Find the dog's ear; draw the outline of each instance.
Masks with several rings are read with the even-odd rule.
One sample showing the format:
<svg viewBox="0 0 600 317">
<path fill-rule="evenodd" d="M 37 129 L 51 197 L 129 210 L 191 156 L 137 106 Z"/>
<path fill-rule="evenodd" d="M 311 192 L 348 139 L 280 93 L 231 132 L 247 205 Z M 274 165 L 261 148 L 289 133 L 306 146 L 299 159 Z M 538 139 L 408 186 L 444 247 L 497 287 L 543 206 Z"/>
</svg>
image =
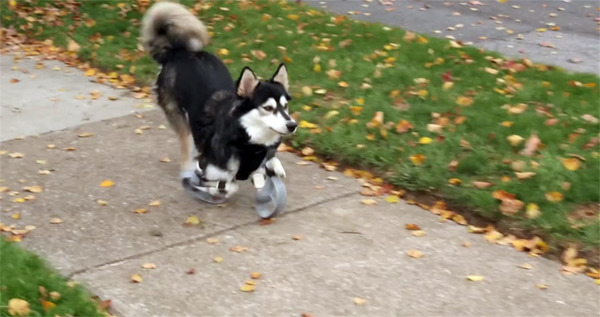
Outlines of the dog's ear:
<svg viewBox="0 0 600 317">
<path fill-rule="evenodd" d="M 259 81 L 255 74 L 249 67 L 245 67 L 242 72 L 237 82 L 237 94 L 244 97 L 250 98 L 253 94 L 255 89 L 258 85 Z"/>
<path fill-rule="evenodd" d="M 280 84 L 284 87 L 286 91 L 289 91 L 288 74 L 286 67 L 284 63 L 280 64 L 277 70 L 273 76 L 271 80 Z"/>
</svg>

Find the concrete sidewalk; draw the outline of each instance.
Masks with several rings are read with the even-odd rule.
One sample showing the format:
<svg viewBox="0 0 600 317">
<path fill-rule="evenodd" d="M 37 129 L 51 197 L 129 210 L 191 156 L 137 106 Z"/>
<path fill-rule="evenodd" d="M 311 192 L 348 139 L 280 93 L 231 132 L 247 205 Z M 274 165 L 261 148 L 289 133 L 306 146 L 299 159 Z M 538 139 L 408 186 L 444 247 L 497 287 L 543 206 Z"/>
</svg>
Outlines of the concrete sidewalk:
<svg viewBox="0 0 600 317">
<path fill-rule="evenodd" d="M 350 14 L 352 18 L 402 27 L 409 30 L 440 37 L 450 37 L 489 50 L 493 50 L 514 58 L 528 58 L 536 62 L 554 65 L 573 71 L 600 74 L 600 39 L 598 1 L 582 0 L 550 0 L 546 1 L 512 0 L 501 3 L 496 0 L 469 1 L 465 0 L 449 0 L 445 1 L 427 0 L 301 0 L 304 3 L 340 14 Z"/>
<path fill-rule="evenodd" d="M 121 316 L 299 316 L 304 313 L 316 316 L 434 316 L 482 316 L 587 316 L 598 315 L 600 292 L 593 280 L 582 275 L 566 276 L 559 273 L 560 264 L 543 258 L 532 258 L 511 248 L 490 245 L 479 235 L 467 233 L 465 227 L 452 223 L 441 223 L 436 216 L 403 202 L 390 204 L 382 200 L 375 206 L 362 206 L 358 182 L 337 172 L 327 172 L 315 165 L 300 166 L 298 157 L 285 152 L 281 157 L 288 173 L 289 202 L 287 212 L 268 225 L 261 225 L 253 209 L 253 191 L 248 184 L 225 207 L 211 206 L 196 201 L 182 191 L 178 180 L 177 143 L 162 114 L 157 109 L 141 113 L 147 101 L 131 98 L 129 92 L 91 83 L 79 71 L 54 62 L 44 62 L 46 68 L 38 69 L 35 61 L 26 60 L 14 65 L 12 56 L 1 55 L 2 151 L 24 153 L 23 158 L 11 158 L 7 153 L 0 156 L 2 185 L 19 194 L 2 193 L 2 222 L 20 227 L 33 224 L 37 228 L 23 238 L 22 245 L 45 258 L 63 274 L 81 283 L 103 299 L 110 299 L 115 314 Z M 250 272 L 262 273 L 252 294 L 240 291 L 240 286 L 250 279 Z M 13 202 L 14 198 L 29 195 L 22 187 L 40 185 L 44 190 L 23 203 Z M 403 228 L 408 222 L 418 224 L 427 234 L 417 238 Z M 424 252 L 424 258 L 410 258 L 406 253 L 410 248 Z M 200 225 L 183 226 L 189 216 L 198 217 Z M 484 275 L 484 281 L 472 282 L 465 279 L 469 275 Z M 137 273 L 144 279 L 141 283 L 131 283 L 130 276 Z M 90 90 L 103 91 L 98 99 L 90 100 Z M 58 101 L 49 101 L 55 92 L 64 93 Z M 103 180 L 114 181 L 113 187 L 100 187 Z M 156 269 L 142 269 L 144 263 L 156 264 Z M 523 263 L 533 264 L 531 271 L 519 268 Z M 16 131 L 23 133 L 24 139 L 14 139 Z M 52 218 L 59 218 L 63 223 L 51 224 Z M 147 213 L 134 213 L 139 208 L 147 209 Z M 38 170 L 49 170 L 49 175 L 39 174 Z M 20 220 L 9 217 L 18 211 Z M 549 287 L 542 291 L 537 284 L 545 284 Z M 98 200 L 106 200 L 107 206 L 99 205 Z M 160 199 L 160 206 L 148 205 Z M 27 103 L 33 96 L 37 96 L 35 102 Z M 112 102 L 107 96 L 119 96 Z M 168 157 L 172 162 L 159 162 Z"/>
</svg>

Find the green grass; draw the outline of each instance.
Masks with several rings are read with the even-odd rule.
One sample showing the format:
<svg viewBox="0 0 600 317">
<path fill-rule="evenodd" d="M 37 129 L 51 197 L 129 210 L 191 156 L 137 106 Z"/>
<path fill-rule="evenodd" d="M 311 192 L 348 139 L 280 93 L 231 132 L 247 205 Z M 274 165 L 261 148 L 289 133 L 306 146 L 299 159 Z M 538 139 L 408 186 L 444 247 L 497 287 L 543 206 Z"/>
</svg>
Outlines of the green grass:
<svg viewBox="0 0 600 317">
<path fill-rule="evenodd" d="M 586 113 L 598 117 L 598 77 L 590 74 L 576 74 L 536 65 L 514 73 L 490 62 L 501 55 L 471 47 L 453 48 L 447 40 L 423 36 L 421 41 L 405 39 L 405 30 L 341 18 L 287 1 L 262 1 L 252 2 L 212 1 L 194 7 L 214 34 L 209 51 L 229 50 L 222 56 L 235 77 L 246 64 L 264 77 L 271 76 L 278 62 L 287 59 L 294 98 L 291 108 L 300 119 L 317 125 L 320 131 L 302 128 L 291 141 L 294 147 L 312 146 L 320 156 L 352 166 L 373 171 L 395 185 L 412 190 L 434 192 L 459 205 L 492 219 L 513 218 L 517 227 L 541 231 L 557 242 L 574 241 L 597 247 L 600 242 L 600 228 L 598 216 L 576 225 L 567 216 L 579 206 L 599 201 L 599 176 L 598 147 L 582 148 L 599 133 L 598 124 L 590 124 L 580 117 Z M 18 11 L 31 13 L 19 16 L 2 1 L 2 18 L 5 25 L 26 26 L 25 15 L 37 17 L 21 32 L 38 39 L 53 38 L 55 45 L 65 45 L 68 36 L 82 46 L 78 54 L 81 59 L 107 71 L 119 70 L 131 72 L 141 84 L 149 84 L 156 74 L 157 65 L 137 49 L 141 15 L 140 1 L 122 2 L 81 1 L 79 7 L 69 7 L 63 2 L 33 0 L 31 4 L 19 2 Z M 498 209 L 499 202 L 490 196 L 494 190 L 505 190 L 526 204 L 536 203 L 542 212 L 538 218 L 526 219 L 523 210 L 512 216 L 502 215 Z M 509 135 L 519 135 L 526 139 L 535 132 L 544 144 L 532 158 L 518 154 L 524 146 L 512 147 L 506 139 Z M 42 21 L 43 13 L 33 15 L 34 8 L 57 7 L 64 10 L 59 25 Z M 384 122 L 391 122 L 385 138 L 380 129 L 365 126 L 378 110 L 384 112 Z M 510 162 L 523 161 L 525 171 L 533 171 L 537 175 L 525 180 L 517 180 Z M 581 168 L 575 171 L 566 170 L 560 160 L 574 154 L 584 158 Z M 440 134 L 429 132 L 426 125 L 434 122 L 433 113 L 449 121 Z M 393 124 L 406 119 L 415 127 L 407 133 L 396 133 Z M 521 103 L 528 105 L 523 114 L 509 114 L 503 105 L 516 105 Z M 327 89 L 328 95 L 306 95 L 301 92 L 304 86 Z M 548 202 L 545 193 L 559 191 L 565 198 L 559 202 Z M 443 73 L 452 74 L 454 86 L 447 90 L 443 89 Z M 474 180 L 491 182 L 495 185 L 486 189 L 476 189 L 471 184 Z M 473 104 L 467 107 L 457 105 L 457 97 L 472 96 Z M 427 158 L 421 165 L 414 165 L 410 157 L 420 153 Z M 331 69 L 342 71 L 340 79 L 331 80 L 326 73 Z M 252 50 L 263 50 L 267 57 L 261 61 L 252 55 Z M 462 180 L 460 187 L 447 185 L 451 177 Z M 546 127 L 545 122 L 551 116 L 558 119 L 558 124 Z M 435 140 L 424 146 L 418 143 L 422 136 Z M 361 114 L 354 114 L 349 106 L 362 106 Z M 447 165 L 454 160 L 460 162 L 455 170 L 450 170 Z M 396 108 L 394 103 L 410 105 L 408 110 Z M 350 84 L 346 89 L 338 86 L 339 80 Z M 315 57 L 319 60 L 320 73 L 315 71 Z M 340 44 L 349 39 L 353 42 L 342 49 Z M 498 70 L 497 74 L 485 72 L 486 67 Z M 192 8 L 197 1 L 181 1 Z M 511 127 L 501 126 L 502 121 L 512 121 Z M 427 79 L 428 84 L 418 83 L 417 77 Z M 467 120 L 458 125 L 454 120 L 463 117 Z M 363 83 L 371 85 L 372 89 L 361 89 Z M 469 143 L 470 147 L 461 147 L 461 140 Z M 595 87 L 574 85 L 575 81 L 587 85 Z M 124 59 L 125 52 L 134 57 Z M 95 20 L 95 26 L 84 22 Z M 319 47 L 330 47 L 325 52 Z M 390 43 L 398 44 L 397 50 Z"/>
<path fill-rule="evenodd" d="M 8 304 L 11 299 L 17 298 L 27 301 L 30 305 L 31 313 L 27 316 L 105 316 L 96 309 L 96 305 L 90 298 L 90 294 L 80 286 L 76 285 L 72 286 L 67 285 L 67 281 L 49 268 L 44 261 L 37 256 L 24 250 L 16 243 L 6 242 L 4 237 L 0 237 L 0 316 L 10 316 L 8 312 Z M 46 311 L 42 306 L 42 299 L 55 304 L 53 308 Z M 57 292 L 61 298 L 51 298 L 50 292 Z M 40 290 L 42 286 L 45 290 L 47 295 L 43 296 Z"/>
</svg>

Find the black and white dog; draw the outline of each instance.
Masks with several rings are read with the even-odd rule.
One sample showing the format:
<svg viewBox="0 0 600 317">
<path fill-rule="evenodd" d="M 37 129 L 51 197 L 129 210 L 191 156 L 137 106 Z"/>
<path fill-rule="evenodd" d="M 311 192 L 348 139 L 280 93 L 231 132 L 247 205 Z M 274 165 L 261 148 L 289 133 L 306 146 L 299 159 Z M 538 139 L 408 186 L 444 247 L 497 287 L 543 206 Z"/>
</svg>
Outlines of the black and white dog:
<svg viewBox="0 0 600 317">
<path fill-rule="evenodd" d="M 290 99 L 287 68 L 282 63 L 271 79 L 266 81 L 259 80 L 250 68 L 244 68 L 238 80 L 234 82 L 227 68 L 219 58 L 203 50 L 210 40 L 205 25 L 181 5 L 169 2 L 158 2 L 150 8 L 143 19 L 142 36 L 146 51 L 162 66 L 156 82 L 156 89 L 159 105 L 163 110 L 170 124 L 177 134 L 181 147 L 181 177 L 184 183 L 202 184 L 210 195 L 228 198 L 238 190 L 237 180 L 252 178 L 255 188 L 261 188 L 264 184 L 266 175 L 272 173 L 280 177 L 286 177 L 281 163 L 275 156 L 282 137 L 295 131 L 298 124 L 289 116 L 288 105 Z"/>
</svg>

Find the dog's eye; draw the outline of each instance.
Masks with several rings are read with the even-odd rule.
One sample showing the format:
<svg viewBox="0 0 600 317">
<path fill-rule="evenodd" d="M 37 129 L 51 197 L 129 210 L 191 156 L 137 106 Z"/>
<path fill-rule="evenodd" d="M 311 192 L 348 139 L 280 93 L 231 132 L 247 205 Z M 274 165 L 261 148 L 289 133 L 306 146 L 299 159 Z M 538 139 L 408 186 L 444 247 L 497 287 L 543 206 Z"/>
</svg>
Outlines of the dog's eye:
<svg viewBox="0 0 600 317">
<path fill-rule="evenodd" d="M 274 107 L 270 106 L 267 106 L 263 107 L 264 110 L 268 112 L 272 112 L 274 109 Z"/>
</svg>

